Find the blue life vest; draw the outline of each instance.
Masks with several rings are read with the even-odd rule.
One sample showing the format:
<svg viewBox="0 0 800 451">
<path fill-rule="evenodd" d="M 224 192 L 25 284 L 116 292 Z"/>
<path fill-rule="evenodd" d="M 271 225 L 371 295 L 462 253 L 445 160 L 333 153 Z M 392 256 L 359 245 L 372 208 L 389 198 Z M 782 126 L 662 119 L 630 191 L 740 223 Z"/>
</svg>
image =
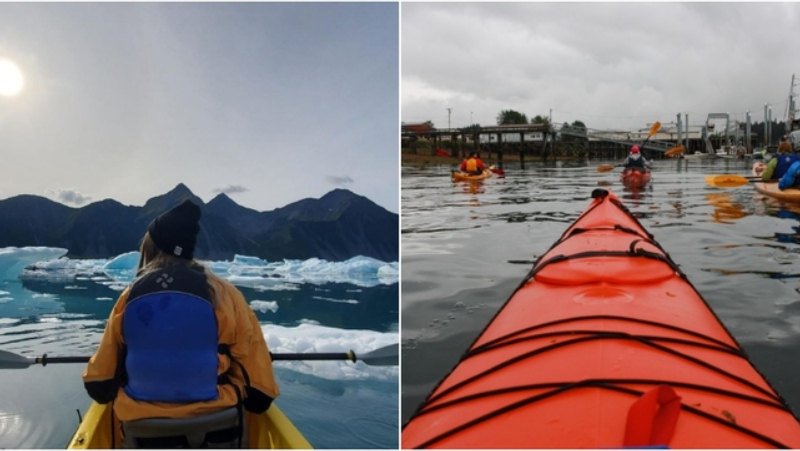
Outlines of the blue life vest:
<svg viewBox="0 0 800 451">
<path fill-rule="evenodd" d="M 123 317 L 123 339 L 126 345 L 125 366 L 128 380 L 123 389 L 132 399 L 142 401 L 185 403 L 214 400 L 218 398 L 218 328 L 205 273 L 185 266 L 174 266 L 152 272 L 135 281 L 131 289 Z"/>
<path fill-rule="evenodd" d="M 778 185 L 780 190 L 785 190 L 794 187 L 796 183 L 796 179 L 800 171 L 800 161 L 795 161 L 789 168 L 783 176 L 779 179 Z"/>
<path fill-rule="evenodd" d="M 787 172 L 789 168 L 794 162 L 798 161 L 797 155 L 791 154 L 777 154 L 773 157 L 777 159 L 777 162 L 775 168 L 773 172 L 772 179 L 779 179 Z"/>
</svg>

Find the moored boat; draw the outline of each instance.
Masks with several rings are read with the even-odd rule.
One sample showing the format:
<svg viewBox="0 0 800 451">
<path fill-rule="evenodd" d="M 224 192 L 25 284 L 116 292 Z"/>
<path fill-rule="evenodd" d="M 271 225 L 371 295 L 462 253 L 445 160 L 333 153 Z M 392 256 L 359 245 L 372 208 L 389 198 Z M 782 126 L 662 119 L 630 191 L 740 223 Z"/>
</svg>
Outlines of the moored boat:
<svg viewBox="0 0 800 451">
<path fill-rule="evenodd" d="M 800 189 L 792 188 L 781 190 L 777 182 L 757 182 L 753 183 L 756 190 L 760 193 L 780 200 L 792 202 L 800 202 Z M 752 169 L 752 175 L 759 178 L 767 166 L 760 162 L 754 162 Z"/>
<path fill-rule="evenodd" d="M 623 185 L 630 188 L 643 188 L 650 182 L 651 176 L 651 172 L 648 170 L 642 170 L 627 168 L 620 174 L 620 178 Z"/>
<path fill-rule="evenodd" d="M 274 403 L 265 413 L 259 415 L 245 412 L 249 448 L 260 449 L 312 449 L 311 445 L 289 419 L 280 410 Z M 121 434 L 119 428 L 119 421 L 115 421 L 112 430 L 112 411 L 111 404 L 103 405 L 93 402 L 83 418 L 78 428 L 67 446 L 67 449 L 112 449 L 121 447 Z"/>
<path fill-rule="evenodd" d="M 662 447 L 677 448 L 800 448 L 800 423 L 787 404 L 748 359 L 747 355 L 672 259 L 612 192 L 597 188 L 587 209 L 546 253 L 539 258 L 528 275 L 450 371 L 403 427 L 402 448 L 471 448 L 490 449 Z"/>
</svg>

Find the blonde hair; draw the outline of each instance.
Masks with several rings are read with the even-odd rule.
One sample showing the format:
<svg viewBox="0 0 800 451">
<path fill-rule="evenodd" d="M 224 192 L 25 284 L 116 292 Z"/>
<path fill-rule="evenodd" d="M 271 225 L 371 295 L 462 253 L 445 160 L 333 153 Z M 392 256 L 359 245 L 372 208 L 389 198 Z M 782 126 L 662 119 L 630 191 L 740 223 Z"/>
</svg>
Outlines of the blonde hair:
<svg viewBox="0 0 800 451">
<path fill-rule="evenodd" d="M 174 256 L 162 251 L 155 243 L 147 231 L 141 241 L 139 253 L 140 257 L 136 274 L 137 279 L 152 272 L 162 268 L 181 265 L 200 270 L 206 275 L 208 282 L 208 286 L 211 296 L 212 304 L 216 305 L 216 292 L 214 285 L 221 283 L 222 279 L 214 273 L 206 266 L 194 259 L 188 260 Z"/>
</svg>

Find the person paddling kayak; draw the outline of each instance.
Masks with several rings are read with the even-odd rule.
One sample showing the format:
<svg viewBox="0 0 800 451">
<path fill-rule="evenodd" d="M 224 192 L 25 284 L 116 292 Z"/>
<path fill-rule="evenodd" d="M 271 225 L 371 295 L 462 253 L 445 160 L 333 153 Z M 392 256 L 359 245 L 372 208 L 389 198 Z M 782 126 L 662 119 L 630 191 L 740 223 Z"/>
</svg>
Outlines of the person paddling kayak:
<svg viewBox="0 0 800 451">
<path fill-rule="evenodd" d="M 475 152 L 472 152 L 467 159 L 463 160 L 460 166 L 460 170 L 470 175 L 481 175 L 486 169 L 485 165 Z"/>
<path fill-rule="evenodd" d="M 794 162 L 798 161 L 797 157 L 792 151 L 792 146 L 784 136 L 777 150 L 777 155 L 770 159 L 761 175 L 763 181 L 769 181 L 780 180 L 787 172 Z"/>
<path fill-rule="evenodd" d="M 615 167 L 623 167 L 627 169 L 635 169 L 640 171 L 644 171 L 651 168 L 652 164 L 641 154 L 639 146 L 633 145 L 631 149 L 630 153 L 627 157 L 622 163 L 615 165 Z"/>
<path fill-rule="evenodd" d="M 243 409 L 257 414 L 266 411 L 280 392 L 274 377 L 271 358 L 257 318 L 239 290 L 193 258 L 201 213 L 198 206 L 187 200 L 181 204 L 154 219 L 142 239 L 137 277 L 121 294 L 111 313 L 99 346 L 83 374 L 84 385 L 90 397 L 101 404 L 112 402 L 114 412 L 121 423 L 124 447 L 243 447 Z"/>
</svg>

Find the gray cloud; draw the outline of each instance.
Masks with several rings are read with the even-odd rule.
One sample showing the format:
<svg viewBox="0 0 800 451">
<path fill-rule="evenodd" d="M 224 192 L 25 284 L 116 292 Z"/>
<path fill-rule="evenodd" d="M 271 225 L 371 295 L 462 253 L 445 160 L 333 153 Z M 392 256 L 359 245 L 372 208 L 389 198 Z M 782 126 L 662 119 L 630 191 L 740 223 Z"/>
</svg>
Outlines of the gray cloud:
<svg viewBox="0 0 800 451">
<path fill-rule="evenodd" d="M 67 188 L 65 189 L 59 188 L 55 190 L 48 190 L 47 193 L 52 197 L 62 203 L 67 204 L 71 204 L 76 206 L 80 206 L 89 202 L 93 198 L 90 196 L 82 194 L 73 188 Z"/>
<path fill-rule="evenodd" d="M 340 187 L 346 187 L 354 182 L 352 178 L 348 176 L 327 176 L 325 181 L 327 181 L 335 186 Z"/>
<path fill-rule="evenodd" d="M 437 127 L 464 127 L 471 122 L 493 125 L 500 110 L 513 109 L 531 117 L 551 114 L 556 124 L 581 120 L 590 128 L 640 128 L 656 120 L 666 123 L 675 121 L 678 113 L 689 113 L 692 126 L 703 124 L 709 113 L 727 113 L 741 122 L 749 110 L 753 122 L 764 120 L 764 103 L 771 106 L 773 119 L 785 120 L 792 74 L 800 76 L 796 60 L 788 52 L 796 30 L 800 29 L 800 3 L 721 3 L 717 2 L 615 3 L 529 2 L 500 3 L 411 2 L 403 4 L 402 23 L 401 121 L 410 122 L 432 120 Z"/>
<path fill-rule="evenodd" d="M 216 188 L 212 191 L 215 193 L 236 194 L 246 192 L 250 190 L 244 186 L 238 185 L 229 185 L 222 188 Z"/>
<path fill-rule="evenodd" d="M 0 135 L 3 159 L 0 169 L 4 195 L 44 193 L 55 186 L 71 186 L 100 198 L 113 198 L 127 205 L 139 205 L 183 182 L 202 199 L 227 182 L 247 187 L 247 192 L 237 192 L 237 203 L 264 212 L 304 198 L 319 197 L 331 188 L 327 174 L 348 174 L 358 181 L 358 193 L 393 211 L 398 211 L 399 87 L 399 4 L 386 2 L 210 2 L 206 3 L 136 2 L 0 2 L 0 57 L 13 61 L 22 70 L 26 85 L 20 95 L 0 100 Z M 322 148 L 336 155 L 319 164 Z"/>
</svg>

